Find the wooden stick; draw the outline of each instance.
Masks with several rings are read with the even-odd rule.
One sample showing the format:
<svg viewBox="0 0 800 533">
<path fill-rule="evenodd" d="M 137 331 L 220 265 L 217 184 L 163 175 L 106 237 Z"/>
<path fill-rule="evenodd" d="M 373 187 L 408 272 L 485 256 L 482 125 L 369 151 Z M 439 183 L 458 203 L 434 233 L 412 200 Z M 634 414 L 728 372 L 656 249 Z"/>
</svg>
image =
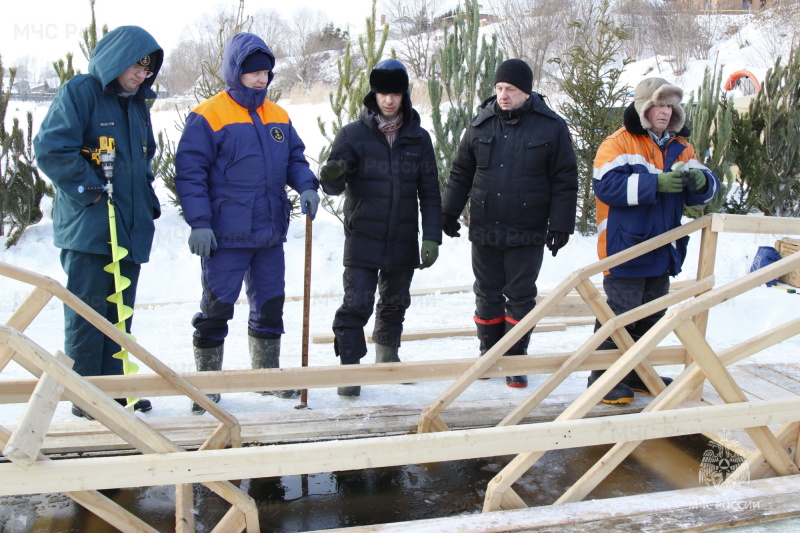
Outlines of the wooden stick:
<svg viewBox="0 0 800 533">
<path fill-rule="evenodd" d="M 46 305 L 53 296 L 48 290 L 40 287 L 35 287 L 23 302 L 14 312 L 9 318 L 5 325 L 20 331 L 24 331 L 38 314 Z M 13 351 L 7 346 L 0 346 L 0 371 L 1 373 L 13 356 Z"/>
<path fill-rule="evenodd" d="M 306 216 L 305 231 L 305 254 L 304 277 L 303 317 L 301 355 L 301 365 L 303 368 L 308 367 L 309 333 L 310 320 L 311 278 L 312 238 L 312 223 L 310 209 Z M 307 408 L 308 388 L 304 387 L 301 391 L 300 403 L 296 408 Z"/>
</svg>

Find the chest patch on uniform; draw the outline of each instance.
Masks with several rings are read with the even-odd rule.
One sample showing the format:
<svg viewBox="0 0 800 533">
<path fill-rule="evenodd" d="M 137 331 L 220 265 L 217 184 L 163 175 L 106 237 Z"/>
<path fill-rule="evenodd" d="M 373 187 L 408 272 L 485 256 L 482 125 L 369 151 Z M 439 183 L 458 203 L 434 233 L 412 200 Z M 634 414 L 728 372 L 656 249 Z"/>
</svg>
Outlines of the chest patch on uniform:
<svg viewBox="0 0 800 533">
<path fill-rule="evenodd" d="M 99 124 L 100 127 L 113 127 L 115 124 L 115 122 L 113 121 L 101 121 Z"/>
<path fill-rule="evenodd" d="M 271 127 L 270 133 L 271 137 L 277 142 L 281 143 L 283 142 L 285 138 L 284 134 L 281 129 L 277 127 L 273 127 L 272 129 Z"/>
</svg>

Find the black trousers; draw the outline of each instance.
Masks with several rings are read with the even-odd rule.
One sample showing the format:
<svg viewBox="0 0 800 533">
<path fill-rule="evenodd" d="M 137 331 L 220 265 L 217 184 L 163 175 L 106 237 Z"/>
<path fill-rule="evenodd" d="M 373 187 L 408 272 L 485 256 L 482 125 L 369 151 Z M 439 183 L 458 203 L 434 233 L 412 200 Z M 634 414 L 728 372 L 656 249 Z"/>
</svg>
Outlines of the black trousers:
<svg viewBox="0 0 800 533">
<path fill-rule="evenodd" d="M 522 320 L 535 306 L 535 299 L 538 293 L 536 283 L 542 265 L 544 245 L 532 245 L 501 249 L 496 247 L 479 245 L 472 243 L 472 265 L 475 278 L 473 289 L 476 296 L 476 316 L 486 320 L 503 316 L 507 316 L 515 320 Z"/>
<path fill-rule="evenodd" d="M 609 275 L 604 277 L 603 284 L 607 299 L 607 303 L 617 316 L 663 296 L 669 292 L 670 283 L 669 276 L 665 274 L 661 276 L 628 278 Z M 661 318 L 666 314 L 666 308 L 625 327 L 636 340 L 643 335 Z M 615 343 L 609 337 L 598 349 L 611 349 L 616 348 Z M 601 326 L 596 321 L 595 331 Z"/>
<path fill-rule="evenodd" d="M 375 343 L 399 348 L 405 314 L 410 304 L 410 286 L 413 276 L 414 270 L 402 270 L 388 271 L 358 267 L 345 267 L 343 278 L 344 294 L 343 303 L 336 312 L 332 328 L 335 335 L 334 348 L 337 356 L 341 356 L 343 364 L 357 363 L 367 352 L 364 329 L 375 308 L 375 322 L 372 336 Z M 375 302 L 376 287 L 380 297 L 376 307 Z"/>
</svg>

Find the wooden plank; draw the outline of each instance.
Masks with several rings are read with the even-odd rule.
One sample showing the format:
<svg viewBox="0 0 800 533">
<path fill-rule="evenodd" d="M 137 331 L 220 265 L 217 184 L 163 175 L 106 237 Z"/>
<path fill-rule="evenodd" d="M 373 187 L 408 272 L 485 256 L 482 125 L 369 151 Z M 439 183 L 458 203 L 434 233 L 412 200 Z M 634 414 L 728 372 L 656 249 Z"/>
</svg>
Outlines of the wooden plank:
<svg viewBox="0 0 800 533">
<path fill-rule="evenodd" d="M 155 529 L 97 491 L 68 491 L 64 493 L 79 504 L 108 523 L 124 533 L 159 533 Z M 11 436 L 11 432 L 0 425 L 0 447 L 6 447 Z M 41 454 L 37 458 L 38 462 L 47 463 L 52 460 Z"/>
<path fill-rule="evenodd" d="M 35 287 L 22 303 L 7 320 L 6 325 L 19 331 L 24 331 L 38 314 L 46 305 L 52 297 L 52 293 L 45 289 L 39 287 Z M 0 373 L 5 368 L 13 356 L 13 351 L 9 346 L 2 345 L 0 348 Z"/>
<path fill-rule="evenodd" d="M 437 338 L 464 337 L 462 336 L 473 337 L 476 335 L 476 330 L 474 325 L 469 327 L 442 329 L 414 330 L 403 331 L 401 335 L 401 341 L 407 341 Z M 539 323 L 532 332 L 539 333 L 557 331 L 563 331 L 567 329 L 567 323 Z M 315 344 L 333 343 L 335 336 L 331 333 L 326 333 L 322 334 L 316 334 L 311 336 L 311 342 Z M 367 343 L 375 343 L 371 334 L 365 334 Z M 589 323 L 595 323 L 592 319 Z"/>
<path fill-rule="evenodd" d="M 790 364 L 770 364 L 765 366 L 785 377 L 791 379 L 796 382 L 800 382 L 800 369 L 795 367 Z"/>
<path fill-rule="evenodd" d="M 760 450 L 755 450 L 755 452 L 746 457 L 748 470 L 750 474 L 750 479 L 759 479 L 765 477 L 773 477 L 777 475 L 766 460 L 763 454 Z M 792 456 L 796 456 L 796 445 L 800 434 L 800 423 L 795 422 L 785 424 L 778 428 L 775 434 L 778 441 L 787 451 Z M 796 457 L 794 462 L 798 463 Z"/>
<path fill-rule="evenodd" d="M 599 418 L 436 433 L 375 438 L 186 452 L 59 460 L 48 463 L 46 469 L 37 464 L 27 471 L 12 463 L 0 464 L 0 496 L 62 491 L 88 488 L 133 487 L 202 482 L 208 486 L 219 480 L 254 478 L 371 468 L 499 456 L 538 450 L 553 450 L 615 443 L 626 437 L 646 440 L 737 427 L 758 427 L 766 424 L 795 422 L 800 415 L 800 397 L 793 399 L 690 408 L 656 413 L 643 413 Z"/>
<path fill-rule="evenodd" d="M 40 379 L 38 384 L 3 452 L 6 457 L 24 468 L 31 466 L 39 456 L 42 444 L 64 388 L 63 384 L 49 374 L 44 374 Z M 56 351 L 55 359 L 67 368 L 72 369 L 74 361 L 61 351 Z"/>
<path fill-rule="evenodd" d="M 689 321 L 683 323 L 675 329 L 675 333 L 687 348 L 708 379 L 726 402 L 730 404 L 736 402 L 746 402 L 747 398 L 733 379 L 693 322 Z M 746 431 L 756 445 L 763 453 L 772 468 L 781 475 L 798 474 L 800 470 L 780 444 L 773 433 L 765 425 L 760 427 L 749 427 Z"/>
<path fill-rule="evenodd" d="M 423 405 L 389 405 L 385 406 L 368 406 L 338 409 L 313 409 L 291 412 L 275 412 L 240 416 L 242 439 L 245 444 L 274 444 L 414 433 Z M 88 454 L 129 450 L 130 446 L 122 439 L 98 423 L 78 421 L 52 425 L 43 449 L 49 455 L 77 453 Z M 474 402 L 457 402 L 441 416 L 446 424 L 454 429 L 468 429 L 496 426 L 503 415 L 515 406 L 516 402 L 495 400 Z M 215 420 L 204 417 L 188 416 L 168 419 L 147 419 L 153 428 L 181 447 L 200 447 L 216 429 Z M 521 423 L 539 423 L 553 421 L 572 401 L 572 396 L 551 396 L 537 408 L 526 415 Z M 616 406 L 599 403 L 586 416 L 590 418 L 635 413 L 640 412 L 650 400 L 649 396 L 638 396 L 633 403 L 622 406 Z"/>
<path fill-rule="evenodd" d="M 761 377 L 745 371 L 738 367 L 730 369 L 731 377 L 735 380 L 741 389 L 751 395 L 760 399 L 773 399 L 785 397 L 796 396 L 797 395 L 766 380 Z"/>
<path fill-rule="evenodd" d="M 796 488 L 800 480 L 797 475 L 738 483 L 729 491 L 721 491 L 716 487 L 709 486 L 586 501 L 561 505 L 541 506 L 529 509 L 476 514 L 328 530 L 327 533 L 416 533 L 422 531 L 479 531 L 485 533 L 521 533 L 525 532 L 582 533 L 589 531 L 641 531 L 651 533 L 671 533 L 678 530 L 697 531 L 725 530 L 731 527 L 758 524 L 770 524 L 769 531 L 787 531 L 792 528 L 792 518 L 800 516 L 800 503 L 797 498 Z"/>
<path fill-rule="evenodd" d="M 754 375 L 792 394 L 800 395 L 800 382 L 784 375 L 771 365 L 750 364 L 746 365 L 741 365 L 737 366 L 738 370 Z"/>
<path fill-rule="evenodd" d="M 432 361 L 374 364 L 321 366 L 301 368 L 223 370 L 216 372 L 191 372 L 178 374 L 182 378 L 204 393 L 225 393 L 296 388 L 328 388 L 347 385 L 367 385 L 455 380 L 468 370 L 476 361 L 475 357 L 467 359 L 437 360 Z M 85 377 L 86 381 L 112 397 L 145 397 L 176 396 L 173 385 L 156 374 L 142 373 L 128 376 L 107 376 Z M 492 377 L 527 374 L 547 374 L 557 371 L 573 353 L 562 353 L 507 357 L 500 359 L 488 367 L 486 375 Z M 30 380 L 4 380 L 0 392 L 0 404 L 27 402 L 38 381 Z M 654 365 L 674 365 L 683 363 L 685 350 L 680 346 L 666 346 L 655 349 L 647 359 Z M 619 350 L 595 351 L 576 370 L 580 371 L 608 368 L 620 355 Z"/>
<path fill-rule="evenodd" d="M 196 529 L 195 520 L 193 511 L 194 505 L 194 492 L 192 484 L 179 484 L 175 486 L 176 529 L 176 533 L 195 533 Z"/>
<path fill-rule="evenodd" d="M 800 234 L 800 219 L 788 217 L 752 217 L 744 215 L 720 214 L 714 214 L 712 222 L 712 230 L 717 232 L 736 233 L 777 234 L 796 235 Z"/>
</svg>

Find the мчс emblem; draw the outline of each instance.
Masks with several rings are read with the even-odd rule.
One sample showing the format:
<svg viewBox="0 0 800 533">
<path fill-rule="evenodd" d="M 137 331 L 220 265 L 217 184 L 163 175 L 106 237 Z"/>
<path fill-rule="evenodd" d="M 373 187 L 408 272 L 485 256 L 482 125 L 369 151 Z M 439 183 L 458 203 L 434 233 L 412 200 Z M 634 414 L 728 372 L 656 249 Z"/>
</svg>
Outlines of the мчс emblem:
<svg viewBox="0 0 800 533">
<path fill-rule="evenodd" d="M 277 142 L 282 143 L 284 140 L 284 135 L 281 129 L 277 127 L 273 127 L 270 131 L 271 137 Z"/>
</svg>

